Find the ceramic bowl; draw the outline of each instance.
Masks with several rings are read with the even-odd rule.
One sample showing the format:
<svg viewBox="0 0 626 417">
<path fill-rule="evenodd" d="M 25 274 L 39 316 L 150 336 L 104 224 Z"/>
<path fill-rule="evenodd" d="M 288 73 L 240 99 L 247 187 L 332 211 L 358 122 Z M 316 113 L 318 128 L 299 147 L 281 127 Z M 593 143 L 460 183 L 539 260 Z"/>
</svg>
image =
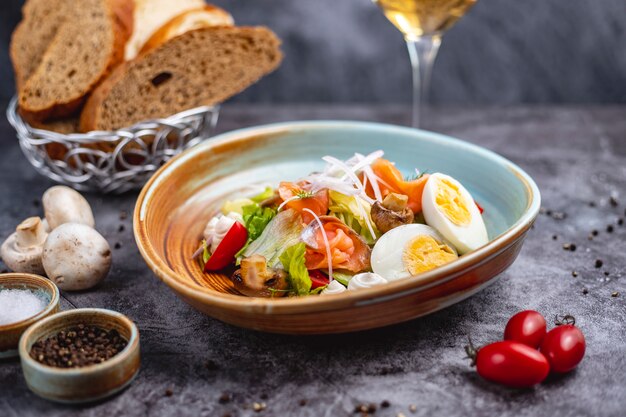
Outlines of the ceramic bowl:
<svg viewBox="0 0 626 417">
<path fill-rule="evenodd" d="M 487 286 L 514 261 L 520 250 L 525 236 L 539 211 L 540 194 L 533 180 L 516 165 L 492 152 L 466 142 L 437 134 L 403 127 L 359 122 L 318 121 L 284 123 L 244 129 L 220 135 L 185 152 L 161 168 L 146 185 L 139 196 L 134 213 L 134 233 L 140 252 L 154 273 L 184 300 L 205 314 L 238 326 L 272 332 L 295 334 L 315 334 L 347 332 L 379 327 L 408 320 L 434 312 L 469 297 Z M 250 298 L 239 295 L 227 275 L 203 273 L 198 262 L 190 258 L 197 248 L 206 223 L 219 209 L 223 200 L 254 183 L 277 183 L 281 180 L 294 180 L 323 167 L 322 155 L 330 155 L 344 159 L 358 152 L 365 154 L 378 149 L 384 150 L 386 158 L 392 161 L 407 175 L 413 174 L 415 168 L 452 175 L 464 184 L 485 209 L 484 215 L 491 241 L 486 245 L 448 264 L 415 277 L 364 290 L 345 292 L 335 296 L 272 299 Z"/>
<path fill-rule="evenodd" d="M 26 329 L 34 323 L 42 319 L 59 311 L 59 291 L 56 285 L 52 281 L 38 275 L 21 273 L 6 273 L 0 275 L 0 289 L 27 289 L 39 294 L 48 301 L 47 306 L 40 313 L 21 321 L 4 325 L 0 325 L 0 358 L 10 357 L 18 355 L 17 347 L 21 336 Z"/>
<path fill-rule="evenodd" d="M 129 384 L 139 371 L 140 363 L 139 335 L 137 327 L 132 321 L 122 314 L 106 309 L 85 308 L 66 311 L 56 314 L 36 323 L 25 331 L 19 343 L 19 352 L 23 373 L 29 388 L 37 395 L 56 402 L 67 403 L 81 403 L 100 400 L 121 391 Z M 102 363 L 78 368 L 58 368 L 44 365 L 34 360 L 29 353 L 33 344 L 42 339 L 55 335 L 60 331 L 81 323 L 96 326 L 107 330 L 116 329 L 128 342 L 126 348 L 110 359 Z"/>
</svg>

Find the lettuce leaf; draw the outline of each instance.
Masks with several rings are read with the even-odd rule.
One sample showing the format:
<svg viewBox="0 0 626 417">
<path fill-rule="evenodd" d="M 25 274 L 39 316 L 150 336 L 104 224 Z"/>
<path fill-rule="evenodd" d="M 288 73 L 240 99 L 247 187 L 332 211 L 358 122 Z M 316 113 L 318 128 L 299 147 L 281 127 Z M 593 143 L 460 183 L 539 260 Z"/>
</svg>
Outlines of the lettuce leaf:
<svg viewBox="0 0 626 417">
<path fill-rule="evenodd" d="M 273 197 L 275 192 L 273 188 L 269 186 L 267 186 L 264 191 L 250 198 L 253 202 L 258 203 L 260 203 Z"/>
<path fill-rule="evenodd" d="M 221 208 L 222 214 L 226 215 L 231 212 L 235 212 L 239 214 L 243 215 L 243 207 L 256 203 L 254 201 L 248 198 L 237 198 L 239 199 L 229 200 L 225 201 Z"/>
<path fill-rule="evenodd" d="M 266 208 L 260 207 L 256 202 L 242 207 L 242 216 L 244 220 L 245 226 L 248 232 L 249 242 L 256 240 L 262 233 L 269 223 L 276 215 L 276 209 L 265 207 Z"/>
<path fill-rule="evenodd" d="M 300 242 L 300 235 L 303 229 L 302 219 L 299 213 L 289 209 L 280 212 L 268 223 L 259 237 L 248 245 L 244 251 L 240 252 L 240 257 L 247 257 L 256 254 L 263 255 L 266 259 L 269 267 L 275 267 L 279 262 L 279 256 L 288 248 Z"/>
<path fill-rule="evenodd" d="M 280 261 L 289 275 L 289 281 L 294 292 L 300 296 L 309 295 L 312 283 L 307 269 L 305 265 L 305 255 L 306 247 L 303 241 L 288 248 L 280 255 Z"/>
<path fill-rule="evenodd" d="M 365 219 L 363 213 L 367 216 L 374 231 L 375 235 L 380 234 L 371 218 L 370 212 L 372 207 L 366 202 L 358 197 L 346 195 L 333 190 L 329 190 L 329 205 L 330 215 L 336 217 L 363 237 L 368 244 L 373 244 L 377 237 L 371 235 Z M 359 209 L 359 203 L 364 210 Z"/>
</svg>

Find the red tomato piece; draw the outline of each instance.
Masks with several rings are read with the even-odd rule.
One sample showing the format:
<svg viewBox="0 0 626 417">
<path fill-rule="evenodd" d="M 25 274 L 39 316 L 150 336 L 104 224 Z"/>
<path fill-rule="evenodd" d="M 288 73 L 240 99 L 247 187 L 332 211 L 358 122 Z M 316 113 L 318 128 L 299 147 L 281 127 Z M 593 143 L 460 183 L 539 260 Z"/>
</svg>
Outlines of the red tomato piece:
<svg viewBox="0 0 626 417">
<path fill-rule="evenodd" d="M 479 210 L 480 213 L 483 214 L 484 210 L 482 206 L 480 205 L 479 204 L 479 203 L 475 201 L 475 204 Z"/>
<path fill-rule="evenodd" d="M 525 310 L 514 315 L 507 323 L 504 334 L 504 340 L 516 341 L 527 345 L 534 348 L 538 349 L 546 334 L 546 319 L 539 313 L 532 310 Z"/>
<path fill-rule="evenodd" d="M 531 387 L 543 381 L 549 373 L 550 369 L 548 361 L 543 354 L 527 345 L 518 342 L 510 341 L 500 341 L 485 346 L 479 349 L 476 355 L 476 364 L 477 372 L 485 379 L 515 388 L 526 388 Z"/>
<path fill-rule="evenodd" d="M 541 345 L 541 351 L 550 363 L 551 372 L 562 373 L 570 371 L 576 367 L 582 360 L 584 356 L 586 348 L 586 344 L 584 336 L 578 327 L 570 324 L 564 324 L 553 329 L 547 333 Z"/>
<path fill-rule="evenodd" d="M 230 264 L 234 262 L 236 253 L 247 243 L 248 235 L 246 228 L 242 224 L 237 221 L 235 221 L 206 263 L 204 268 L 205 272 L 221 270 Z"/>
<path fill-rule="evenodd" d="M 309 270 L 309 276 L 311 280 L 312 283 L 311 288 L 312 290 L 321 287 L 328 285 L 330 281 L 328 277 L 318 270 Z"/>
</svg>

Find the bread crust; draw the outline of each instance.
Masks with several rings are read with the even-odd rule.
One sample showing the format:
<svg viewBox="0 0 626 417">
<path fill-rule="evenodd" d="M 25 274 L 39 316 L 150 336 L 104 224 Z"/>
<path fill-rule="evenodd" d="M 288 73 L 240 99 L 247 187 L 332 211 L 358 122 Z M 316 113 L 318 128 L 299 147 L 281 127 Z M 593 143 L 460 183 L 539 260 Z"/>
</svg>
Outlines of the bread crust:
<svg viewBox="0 0 626 417">
<path fill-rule="evenodd" d="M 24 99 L 23 92 L 28 86 L 31 79 L 18 83 L 18 103 L 21 111 L 28 119 L 42 122 L 47 120 L 69 116 L 79 110 L 88 95 L 103 81 L 113 68 L 123 61 L 125 43 L 128 39 L 132 31 L 132 21 L 133 3 L 125 0 L 104 0 L 107 6 L 109 17 L 112 23 L 113 39 L 113 43 L 112 52 L 103 68 L 102 73 L 89 84 L 80 95 L 71 98 L 67 100 L 52 102 L 49 106 L 42 108 L 30 108 Z M 34 73 L 47 70 L 40 63 Z M 55 36 L 50 45 L 58 38 Z M 18 75 L 20 71 L 16 69 Z M 23 20 L 20 25 L 24 24 Z M 23 30 L 18 27 L 18 30 Z"/>
<path fill-rule="evenodd" d="M 210 14 L 220 23 L 216 25 L 209 24 L 205 21 L 199 26 L 193 27 L 191 30 L 202 27 L 217 26 L 234 26 L 234 21 L 230 13 L 216 6 L 208 4 L 201 8 L 189 10 L 181 13 L 173 18 L 159 29 L 149 38 L 141 49 L 138 55 L 141 55 L 157 47 L 175 36 L 180 35 L 178 30 L 188 17 L 201 12 Z"/>
</svg>

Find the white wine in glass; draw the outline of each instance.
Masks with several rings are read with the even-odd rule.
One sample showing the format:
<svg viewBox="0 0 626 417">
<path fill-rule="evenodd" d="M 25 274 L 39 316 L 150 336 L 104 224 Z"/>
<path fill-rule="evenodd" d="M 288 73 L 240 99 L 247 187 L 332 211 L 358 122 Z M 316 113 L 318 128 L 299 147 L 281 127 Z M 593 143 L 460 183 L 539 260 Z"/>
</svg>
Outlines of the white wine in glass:
<svg viewBox="0 0 626 417">
<path fill-rule="evenodd" d="M 413 127 L 419 127 L 421 106 L 427 95 L 433 64 L 440 46 L 443 33 L 457 22 L 477 0 L 373 0 L 382 10 L 385 15 L 403 34 L 407 44 L 413 72 L 413 100 L 412 121 Z"/>
</svg>

